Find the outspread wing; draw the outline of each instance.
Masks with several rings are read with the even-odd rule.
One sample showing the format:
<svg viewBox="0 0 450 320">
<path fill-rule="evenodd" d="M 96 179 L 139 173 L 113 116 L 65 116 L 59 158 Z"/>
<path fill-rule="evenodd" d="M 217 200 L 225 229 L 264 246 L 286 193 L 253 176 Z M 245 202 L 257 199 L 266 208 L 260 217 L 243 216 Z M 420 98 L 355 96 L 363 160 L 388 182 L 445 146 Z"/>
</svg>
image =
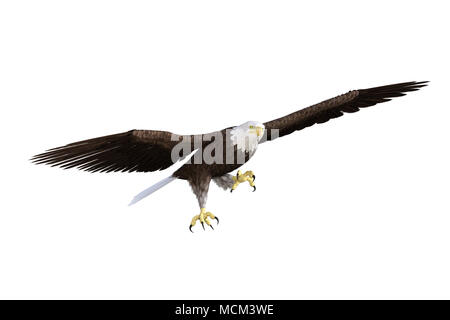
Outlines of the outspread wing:
<svg viewBox="0 0 450 320">
<path fill-rule="evenodd" d="M 333 98 L 303 109 L 278 119 L 273 120 L 264 124 L 267 134 L 265 141 L 275 140 L 275 138 L 287 135 L 293 132 L 313 125 L 317 123 L 324 123 L 331 119 L 339 117 L 346 113 L 351 113 L 356 112 L 363 108 L 372 106 L 376 104 L 389 101 L 393 98 L 405 95 L 406 92 L 415 91 L 422 87 L 426 86 L 427 81 L 422 82 L 408 82 L 366 89 L 354 90 L 342 95 Z M 272 131 L 274 129 L 279 131 Z"/>
<path fill-rule="evenodd" d="M 65 169 L 74 168 L 92 172 L 114 172 L 118 171 L 127 172 L 146 172 L 159 170 L 167 168 L 173 164 L 171 153 L 172 149 L 179 141 L 173 139 L 174 135 L 172 133 L 164 131 L 142 130 L 132 130 L 127 132 L 105 136 L 73 143 L 60 147 L 48 150 L 44 153 L 35 156 L 30 160 L 37 164 L 47 164 L 53 166 L 58 166 Z M 180 140 L 184 136 L 176 136 Z"/>
</svg>

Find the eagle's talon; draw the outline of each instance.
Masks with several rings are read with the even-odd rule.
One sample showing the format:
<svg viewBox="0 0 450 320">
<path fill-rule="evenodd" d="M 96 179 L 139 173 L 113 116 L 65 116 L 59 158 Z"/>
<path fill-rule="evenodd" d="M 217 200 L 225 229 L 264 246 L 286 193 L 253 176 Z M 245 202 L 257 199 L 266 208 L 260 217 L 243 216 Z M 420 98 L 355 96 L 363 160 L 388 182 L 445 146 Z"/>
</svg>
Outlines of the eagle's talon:
<svg viewBox="0 0 450 320">
<path fill-rule="evenodd" d="M 211 224 L 211 220 L 210 222 L 209 218 L 217 220 L 217 224 L 219 220 L 215 215 L 214 215 L 210 212 L 206 212 L 206 210 L 205 208 L 201 208 L 201 213 L 195 216 L 194 216 L 191 222 L 189 229 L 192 233 L 192 227 L 195 226 L 197 221 L 199 221 L 204 231 L 205 229 L 206 231 L 205 224 L 209 226 L 214 230 L 213 226 Z"/>
<path fill-rule="evenodd" d="M 252 171 L 246 171 L 246 172 L 242 174 L 242 173 L 239 169 L 236 174 L 236 176 L 233 176 L 232 179 L 234 183 L 230 190 L 231 194 L 237 187 L 240 183 L 247 182 L 251 185 L 250 186 L 254 188 L 253 193 L 256 189 L 254 182 L 256 177 L 253 173 Z"/>
</svg>

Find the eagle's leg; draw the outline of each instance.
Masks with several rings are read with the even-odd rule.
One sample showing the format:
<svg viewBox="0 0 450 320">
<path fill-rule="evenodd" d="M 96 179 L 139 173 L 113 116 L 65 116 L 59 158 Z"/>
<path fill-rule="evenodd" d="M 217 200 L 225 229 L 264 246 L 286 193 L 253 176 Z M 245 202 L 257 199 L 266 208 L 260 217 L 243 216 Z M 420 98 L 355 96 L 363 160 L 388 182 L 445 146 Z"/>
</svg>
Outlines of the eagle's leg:
<svg viewBox="0 0 450 320">
<path fill-rule="evenodd" d="M 207 196 L 211 179 L 210 175 L 205 175 L 202 172 L 189 179 L 189 182 L 195 195 L 196 195 L 200 208 L 200 213 L 192 218 L 189 229 L 192 233 L 192 228 L 199 220 L 204 230 L 205 228 L 205 223 L 213 229 L 214 229 L 209 218 L 217 220 L 217 223 L 219 223 L 219 219 L 214 215 L 210 212 L 207 212 L 205 208 Z"/>
<path fill-rule="evenodd" d="M 236 175 L 232 177 L 234 183 L 231 189 L 231 192 L 236 189 L 239 184 L 244 182 L 248 182 L 251 187 L 253 187 L 253 191 L 256 191 L 256 187 L 254 182 L 256 177 L 252 171 L 247 171 L 244 173 L 242 173 L 239 169 Z"/>
</svg>

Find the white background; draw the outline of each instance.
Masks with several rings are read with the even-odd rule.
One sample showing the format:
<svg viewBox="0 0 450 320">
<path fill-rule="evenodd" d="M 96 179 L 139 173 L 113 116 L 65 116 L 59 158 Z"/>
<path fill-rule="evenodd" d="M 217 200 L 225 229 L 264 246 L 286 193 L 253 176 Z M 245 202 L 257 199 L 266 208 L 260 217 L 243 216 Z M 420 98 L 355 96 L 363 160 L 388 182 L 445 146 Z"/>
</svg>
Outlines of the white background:
<svg viewBox="0 0 450 320">
<path fill-rule="evenodd" d="M 193 299 L 242 298 L 450 298 L 449 121 L 449 9 L 446 1 L 378 1 L 372 5 L 361 1 L 315 1 L 305 5 L 299 1 L 86 1 L 2 1 L 0 7 L 0 103 L 1 111 L 0 298 L 189 298 Z M 211 184 L 207 208 L 222 219 L 215 231 L 202 231 L 197 224 L 194 235 L 188 231 L 189 221 L 200 209 L 186 181 L 176 181 L 133 207 L 126 206 L 134 195 L 168 174 L 164 172 L 141 174 L 98 174 L 31 165 L 28 158 L 49 148 L 92 137 L 121 132 L 135 128 L 168 130 L 180 134 L 209 132 L 250 120 L 267 121 L 347 91 L 411 80 L 431 80 L 430 86 L 401 98 L 296 133 L 260 147 L 256 155 L 243 169 L 252 169 L 257 174 L 255 194 L 244 184 L 232 195 Z"/>
</svg>

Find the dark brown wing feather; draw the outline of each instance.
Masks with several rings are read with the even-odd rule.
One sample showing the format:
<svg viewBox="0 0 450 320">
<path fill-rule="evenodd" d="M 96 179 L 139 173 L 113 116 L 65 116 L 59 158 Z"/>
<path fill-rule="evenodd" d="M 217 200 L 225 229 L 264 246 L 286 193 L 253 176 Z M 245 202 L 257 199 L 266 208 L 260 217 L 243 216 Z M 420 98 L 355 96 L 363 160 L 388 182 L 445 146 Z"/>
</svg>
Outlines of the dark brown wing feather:
<svg viewBox="0 0 450 320">
<path fill-rule="evenodd" d="M 49 150 L 46 152 L 35 156 L 30 160 L 37 164 L 47 164 L 53 166 L 58 166 L 65 169 L 74 168 L 92 172 L 114 172 L 118 171 L 127 172 L 143 172 L 154 171 L 167 168 L 173 164 L 171 157 L 171 153 L 172 147 L 179 141 L 173 141 L 171 132 L 147 130 L 133 130 L 126 132 L 77 142 Z"/>
<path fill-rule="evenodd" d="M 422 87 L 426 86 L 427 81 L 422 82 L 408 82 L 366 89 L 354 90 L 347 93 L 298 111 L 281 118 L 264 123 L 267 134 L 266 140 L 273 140 L 278 136 L 270 130 L 275 129 L 279 130 L 278 135 L 280 137 L 313 125 L 317 123 L 324 123 L 331 119 L 339 117 L 346 113 L 350 113 L 357 112 L 361 108 L 372 106 L 376 104 L 389 101 L 393 98 L 405 95 L 406 92 L 415 91 Z"/>
</svg>

